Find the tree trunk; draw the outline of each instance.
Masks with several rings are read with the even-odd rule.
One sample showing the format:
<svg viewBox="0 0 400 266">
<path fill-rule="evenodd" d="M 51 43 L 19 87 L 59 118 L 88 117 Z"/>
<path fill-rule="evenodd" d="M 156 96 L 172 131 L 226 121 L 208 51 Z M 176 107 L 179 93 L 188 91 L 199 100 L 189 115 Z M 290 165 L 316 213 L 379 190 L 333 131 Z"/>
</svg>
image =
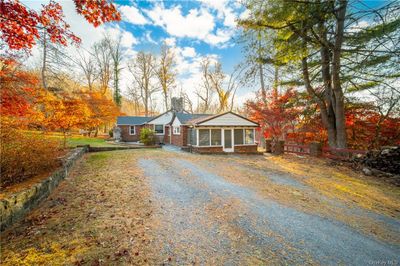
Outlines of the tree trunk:
<svg viewBox="0 0 400 266">
<path fill-rule="evenodd" d="M 329 146 L 332 147 L 336 147 L 336 136 L 335 123 L 334 123 L 329 119 L 327 107 L 325 103 L 315 91 L 311 84 L 311 80 L 310 82 L 308 67 L 307 58 L 303 58 L 302 61 L 302 68 L 304 83 L 307 91 L 310 96 L 312 96 L 315 101 L 319 107 L 320 109 L 321 119 L 324 126 L 327 130 L 328 134 L 328 138 Z"/>
<path fill-rule="evenodd" d="M 332 103 L 333 95 L 332 89 L 332 85 L 330 71 L 330 59 L 328 47 L 322 46 L 320 50 L 321 58 L 321 71 L 325 90 L 324 95 L 324 103 L 326 106 L 326 126 L 328 133 L 328 143 L 330 147 L 337 147 L 337 137 L 335 116 L 334 107 Z M 326 39 L 326 32 L 324 31 L 320 34 L 322 34 L 322 38 Z"/>
<path fill-rule="evenodd" d="M 265 104 L 266 102 L 266 92 L 264 78 L 263 70 L 263 66 L 260 62 L 259 67 L 259 74 L 260 78 L 261 92 L 262 100 L 263 100 Z"/>
<path fill-rule="evenodd" d="M 278 91 L 279 77 L 279 67 L 277 66 L 275 66 L 274 71 L 274 84 L 273 86 L 274 94 L 277 98 L 278 95 Z"/>
<path fill-rule="evenodd" d="M 43 59 L 41 72 L 42 82 L 43 88 L 47 90 L 46 76 L 46 72 L 47 54 L 47 43 L 46 36 L 46 32 L 44 29 L 43 38 Z"/>
<path fill-rule="evenodd" d="M 332 86 L 334 94 L 335 106 L 336 133 L 337 133 L 336 139 L 338 148 L 347 148 L 347 138 L 345 122 L 345 115 L 344 96 L 343 91 L 341 85 L 340 76 L 340 72 L 341 62 L 340 60 L 344 34 L 344 26 L 346 11 L 347 4 L 347 0 L 340 0 L 340 5 L 336 15 L 337 20 L 336 27 L 336 34 L 334 46 L 332 56 Z"/>
<path fill-rule="evenodd" d="M 164 98 L 164 99 L 166 111 L 168 111 L 168 97 L 167 90 L 165 89 L 163 90 Z"/>
</svg>

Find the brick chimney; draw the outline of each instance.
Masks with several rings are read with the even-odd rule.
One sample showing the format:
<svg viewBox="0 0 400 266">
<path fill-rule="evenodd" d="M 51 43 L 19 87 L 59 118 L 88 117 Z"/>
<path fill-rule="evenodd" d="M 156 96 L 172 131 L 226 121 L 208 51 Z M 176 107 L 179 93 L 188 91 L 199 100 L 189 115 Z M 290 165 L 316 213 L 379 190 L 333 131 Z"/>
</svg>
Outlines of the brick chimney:
<svg viewBox="0 0 400 266">
<path fill-rule="evenodd" d="M 174 111 L 179 112 L 183 112 L 184 110 L 183 97 L 172 97 L 171 102 L 171 109 Z"/>
</svg>

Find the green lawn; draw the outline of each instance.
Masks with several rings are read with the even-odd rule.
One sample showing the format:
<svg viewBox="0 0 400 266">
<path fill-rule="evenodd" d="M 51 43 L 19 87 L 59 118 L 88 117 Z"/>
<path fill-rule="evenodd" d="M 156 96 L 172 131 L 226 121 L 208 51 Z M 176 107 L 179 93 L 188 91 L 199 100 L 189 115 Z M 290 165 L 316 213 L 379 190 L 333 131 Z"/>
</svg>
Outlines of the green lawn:
<svg viewBox="0 0 400 266">
<path fill-rule="evenodd" d="M 100 147 L 111 146 L 114 144 L 107 143 L 104 139 L 98 138 L 92 138 L 81 136 L 72 136 L 67 138 L 67 143 L 68 147 L 75 147 L 78 145 L 89 145 L 93 147 Z"/>
</svg>

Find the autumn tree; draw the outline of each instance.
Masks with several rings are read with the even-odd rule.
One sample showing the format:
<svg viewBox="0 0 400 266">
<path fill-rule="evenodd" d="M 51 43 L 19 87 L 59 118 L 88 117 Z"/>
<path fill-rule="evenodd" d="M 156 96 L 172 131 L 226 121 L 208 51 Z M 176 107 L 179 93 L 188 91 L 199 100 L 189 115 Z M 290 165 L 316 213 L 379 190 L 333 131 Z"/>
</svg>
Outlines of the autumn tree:
<svg viewBox="0 0 400 266">
<path fill-rule="evenodd" d="M 133 83 L 130 89 L 134 91 L 134 93 L 139 95 L 144 107 L 145 111 L 145 116 L 149 116 L 149 109 L 152 109 L 152 104 L 151 100 L 153 94 L 159 90 L 157 85 L 155 81 L 156 77 L 155 64 L 155 57 L 150 53 L 146 53 L 141 51 L 136 54 L 135 58 L 128 64 L 129 70 L 133 79 Z"/>
<path fill-rule="evenodd" d="M 164 98 L 165 110 L 169 110 L 169 101 L 168 96 L 172 89 L 175 87 L 176 77 L 177 74 L 175 70 L 175 60 L 173 51 L 165 44 L 162 44 L 161 51 L 159 59 L 157 63 L 156 72 L 157 76 Z"/>
<path fill-rule="evenodd" d="M 39 84 L 39 78 L 33 73 L 23 70 L 19 62 L 12 58 L 0 58 L 0 105 L 1 123 L 3 127 L 7 124 L 10 126 L 17 128 L 25 126 L 29 123 L 30 116 L 34 114 L 33 109 L 35 90 Z"/>
<path fill-rule="evenodd" d="M 278 0 L 265 1 L 251 0 L 247 2 L 250 18 L 241 21 L 240 25 L 247 29 L 255 30 L 272 29 L 275 33 L 272 37 L 276 53 L 277 60 L 281 63 L 299 64 L 302 66 L 297 70 L 301 73 L 303 83 L 312 100 L 318 104 L 323 124 L 327 129 L 330 146 L 343 148 L 347 146 L 345 118 L 345 95 L 344 86 L 353 83 L 361 87 L 365 86 L 365 82 L 357 77 L 365 77 L 369 74 L 361 75 L 360 68 L 364 69 L 363 64 L 372 67 L 384 62 L 389 63 L 398 55 L 398 39 L 394 38 L 398 33 L 398 15 L 395 11 L 398 4 L 390 3 L 383 7 L 360 10 L 356 6 L 345 0 L 313 2 L 305 1 L 290 2 Z M 383 84 L 385 79 L 389 77 L 388 73 L 382 72 L 374 77 L 378 84 Z M 364 28 L 355 28 L 361 21 L 367 17 L 373 21 L 370 25 Z M 380 48 L 383 44 L 385 49 Z"/>
<path fill-rule="evenodd" d="M 62 8 L 60 4 L 55 1 L 51 1 L 46 5 L 42 5 L 41 11 L 36 11 L 25 6 L 17 0 L 0 1 L 0 32 L 2 41 L 4 41 L 10 49 L 17 50 L 25 50 L 29 51 L 36 43 L 40 36 L 39 32 L 44 31 L 49 40 L 54 43 L 58 43 L 63 45 L 67 45 L 68 41 L 77 42 L 81 40 L 69 30 L 70 26 L 65 22 Z M 116 21 L 120 20 L 120 15 L 113 3 L 107 0 L 96 1 L 78 0 L 74 0 L 77 13 L 82 15 L 90 23 L 96 27 L 105 22 Z"/>
<path fill-rule="evenodd" d="M 90 110 L 81 98 L 64 92 L 57 94 L 44 90 L 40 90 L 37 98 L 36 99 L 36 106 L 40 111 L 40 116 L 36 119 L 35 123 L 45 129 L 46 131 L 53 130 L 62 132 L 63 136 L 63 146 L 66 147 L 66 141 L 67 133 L 73 129 L 84 128 L 87 123 L 88 123 L 90 115 Z"/>
<path fill-rule="evenodd" d="M 116 118 L 119 114 L 118 106 L 110 99 L 106 97 L 106 96 L 99 92 L 80 92 L 80 98 L 90 111 L 88 114 L 87 121 L 83 124 L 83 128 L 89 130 L 89 137 L 92 131 L 95 132 L 94 136 L 97 136 L 100 126 L 109 124 L 114 122 Z"/>
<path fill-rule="evenodd" d="M 267 92 L 265 99 L 261 90 L 256 100 L 249 100 L 246 104 L 251 118 L 258 122 L 263 130 L 264 136 L 276 140 L 286 140 L 287 133 L 295 127 L 295 122 L 300 113 L 294 104 L 293 98 L 295 100 L 297 92 L 293 89 L 287 89 L 284 93 L 280 94 L 275 90 Z"/>
</svg>

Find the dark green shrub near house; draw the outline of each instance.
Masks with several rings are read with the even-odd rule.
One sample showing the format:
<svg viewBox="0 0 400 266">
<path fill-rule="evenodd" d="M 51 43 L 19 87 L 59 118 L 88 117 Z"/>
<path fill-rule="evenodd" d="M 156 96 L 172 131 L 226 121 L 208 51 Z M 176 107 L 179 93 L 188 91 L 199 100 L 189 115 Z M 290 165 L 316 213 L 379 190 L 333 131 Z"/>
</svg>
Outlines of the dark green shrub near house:
<svg viewBox="0 0 400 266">
<path fill-rule="evenodd" d="M 154 145 L 156 141 L 156 138 L 154 130 L 147 128 L 143 128 L 140 133 L 140 141 L 145 145 L 147 146 Z"/>
</svg>

